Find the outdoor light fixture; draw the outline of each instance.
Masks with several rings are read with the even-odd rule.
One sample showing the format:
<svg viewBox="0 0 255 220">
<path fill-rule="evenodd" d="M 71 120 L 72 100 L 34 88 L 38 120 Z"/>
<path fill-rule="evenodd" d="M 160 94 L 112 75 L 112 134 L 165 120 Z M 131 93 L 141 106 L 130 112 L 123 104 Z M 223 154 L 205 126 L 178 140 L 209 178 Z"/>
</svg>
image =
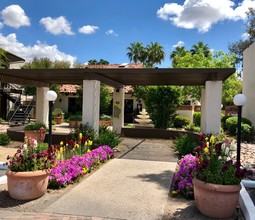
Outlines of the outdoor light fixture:
<svg viewBox="0 0 255 220">
<path fill-rule="evenodd" d="M 238 115 L 237 132 L 237 163 L 239 167 L 240 165 L 240 159 L 241 143 L 240 145 L 241 141 L 241 120 L 242 110 L 242 106 L 245 104 L 247 99 L 245 95 L 241 94 L 237 94 L 234 98 L 233 100 L 234 104 L 238 107 Z"/>
<path fill-rule="evenodd" d="M 50 89 L 47 93 L 46 91 L 45 97 L 47 101 L 48 99 L 49 103 L 49 125 L 48 142 L 48 143 L 49 148 L 52 144 L 52 114 L 54 101 L 55 101 L 57 97 L 57 93 L 55 91 L 51 90 Z"/>
</svg>

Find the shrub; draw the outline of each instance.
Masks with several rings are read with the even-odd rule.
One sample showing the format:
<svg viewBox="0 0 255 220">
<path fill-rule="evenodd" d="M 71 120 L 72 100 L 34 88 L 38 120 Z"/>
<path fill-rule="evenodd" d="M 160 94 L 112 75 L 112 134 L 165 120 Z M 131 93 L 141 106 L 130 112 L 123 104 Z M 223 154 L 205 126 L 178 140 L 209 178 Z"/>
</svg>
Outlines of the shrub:
<svg viewBox="0 0 255 220">
<path fill-rule="evenodd" d="M 10 144 L 10 140 L 9 136 L 5 133 L 0 133 L 0 145 L 5 146 L 9 144 Z"/>
<path fill-rule="evenodd" d="M 191 134 L 180 134 L 180 136 L 174 140 L 175 149 L 181 157 L 187 154 L 194 154 L 195 147 L 197 146 L 197 143 L 194 136 Z"/>
<path fill-rule="evenodd" d="M 112 148 L 116 147 L 121 141 L 119 135 L 114 131 L 109 130 L 107 126 L 103 125 L 99 127 L 99 135 L 96 141 L 95 141 L 98 146 L 107 145 L 111 147 Z"/>
<path fill-rule="evenodd" d="M 78 141 L 80 136 L 80 133 L 85 137 L 90 140 L 94 142 L 95 138 L 95 132 L 92 127 L 90 127 L 88 123 L 86 124 L 80 124 L 80 126 L 78 127 L 73 128 L 70 133 L 70 139 L 75 140 L 73 141 Z"/>
<path fill-rule="evenodd" d="M 228 129 L 226 127 L 226 120 L 231 117 L 233 116 L 226 115 L 221 118 L 221 123 L 224 130 Z"/>
<path fill-rule="evenodd" d="M 185 129 L 190 131 L 199 132 L 200 131 L 200 127 L 193 124 L 188 124 L 190 125 L 185 126 Z"/>
<path fill-rule="evenodd" d="M 46 129 L 46 125 L 44 123 L 40 122 L 35 122 L 25 125 L 24 130 L 40 130 L 42 128 Z"/>
<path fill-rule="evenodd" d="M 195 126 L 200 126 L 201 117 L 201 113 L 199 112 L 194 112 L 193 117 L 193 124 L 197 125 Z"/>
<path fill-rule="evenodd" d="M 177 115 L 174 119 L 174 127 L 177 128 L 182 128 L 190 124 L 190 122 L 189 118 L 185 117 L 186 116 Z"/>
<path fill-rule="evenodd" d="M 2 123 L 6 121 L 2 118 L 0 118 L 0 123 Z"/>
<path fill-rule="evenodd" d="M 242 122 L 241 127 L 241 140 L 244 141 L 250 142 L 254 140 L 254 128 L 248 124 L 243 124 Z"/>
<path fill-rule="evenodd" d="M 231 116 L 233 117 L 229 117 L 226 121 L 225 126 L 226 124 L 226 129 L 229 131 L 230 135 L 236 135 L 237 125 L 238 120 L 237 116 Z M 242 118 L 242 122 L 243 124 L 247 124 L 251 126 L 252 126 L 252 125 L 251 121 L 245 118 Z"/>
</svg>

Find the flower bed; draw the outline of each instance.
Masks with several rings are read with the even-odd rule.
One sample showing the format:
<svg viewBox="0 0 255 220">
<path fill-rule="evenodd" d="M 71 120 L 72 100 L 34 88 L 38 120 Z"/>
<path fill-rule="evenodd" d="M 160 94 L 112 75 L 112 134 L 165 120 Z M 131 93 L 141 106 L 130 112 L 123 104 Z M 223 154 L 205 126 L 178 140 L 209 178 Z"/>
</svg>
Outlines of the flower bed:
<svg viewBox="0 0 255 220">
<path fill-rule="evenodd" d="M 58 188 L 63 187 L 78 180 L 81 176 L 86 174 L 88 172 L 97 167 L 102 163 L 113 157 L 114 153 L 114 152 L 109 146 L 105 145 L 97 148 L 81 156 L 74 156 L 69 159 L 65 160 L 60 160 L 51 170 L 51 174 L 49 178 L 49 186 L 53 188 Z"/>
</svg>

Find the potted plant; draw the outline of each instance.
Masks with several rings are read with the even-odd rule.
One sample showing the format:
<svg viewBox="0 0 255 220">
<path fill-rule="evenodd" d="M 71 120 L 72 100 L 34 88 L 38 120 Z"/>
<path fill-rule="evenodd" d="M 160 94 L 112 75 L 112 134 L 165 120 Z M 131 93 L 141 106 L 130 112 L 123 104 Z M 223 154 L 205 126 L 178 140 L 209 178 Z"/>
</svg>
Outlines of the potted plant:
<svg viewBox="0 0 255 220">
<path fill-rule="evenodd" d="M 69 118 L 69 126 L 70 128 L 79 127 L 82 122 L 82 116 L 79 114 L 75 114 L 77 115 L 71 115 Z"/>
<path fill-rule="evenodd" d="M 18 149 L 16 153 L 12 156 L 8 156 L 7 159 L 8 170 L 6 171 L 8 191 L 10 196 L 15 199 L 22 200 L 30 200 L 38 198 L 44 195 L 47 189 L 50 170 L 56 163 L 56 157 L 55 150 L 53 146 L 48 147 L 48 144 L 44 143 L 38 144 L 36 139 L 26 137 L 24 143 Z"/>
<path fill-rule="evenodd" d="M 28 137 L 35 138 L 39 144 L 45 140 L 46 126 L 44 123 L 40 122 L 34 122 L 26 125 L 25 125 L 24 129 L 24 133 L 25 137 Z"/>
<path fill-rule="evenodd" d="M 246 168 L 241 166 L 239 162 L 234 162 L 232 155 L 236 148 L 234 142 L 227 139 L 223 141 L 219 141 L 212 135 L 207 136 L 200 134 L 201 145 L 196 148 L 196 171 L 193 180 L 194 194 L 195 202 L 199 211 L 207 216 L 215 218 L 228 218 L 232 217 L 237 206 L 239 196 L 239 192 L 241 188 L 240 181 L 250 175 L 252 175 L 252 172 Z"/>
<path fill-rule="evenodd" d="M 55 108 L 52 113 L 53 118 L 54 116 L 54 122 L 55 120 L 56 124 L 60 124 L 63 123 L 64 113 L 62 110 L 63 109 L 57 108 Z"/>
</svg>

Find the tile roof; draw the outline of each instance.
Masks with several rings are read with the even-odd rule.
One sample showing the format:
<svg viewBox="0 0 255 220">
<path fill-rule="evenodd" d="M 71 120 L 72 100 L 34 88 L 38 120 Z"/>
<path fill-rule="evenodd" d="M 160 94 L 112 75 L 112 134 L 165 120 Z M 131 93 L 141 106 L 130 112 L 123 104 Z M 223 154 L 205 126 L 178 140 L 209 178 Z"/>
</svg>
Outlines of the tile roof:
<svg viewBox="0 0 255 220">
<path fill-rule="evenodd" d="M 132 64 L 125 63 L 121 64 L 117 64 L 99 65 L 87 65 L 82 68 L 106 68 L 104 69 L 113 68 L 115 69 L 120 68 L 144 68 L 143 64 L 142 63 L 138 64 Z M 77 89 L 80 87 L 79 85 L 65 84 L 60 87 L 60 92 L 63 93 L 77 93 Z M 133 91 L 133 87 L 131 86 L 124 86 L 124 89 L 125 93 L 129 93 Z M 114 90 L 114 88 L 110 87 L 109 88 L 112 93 Z"/>
</svg>

